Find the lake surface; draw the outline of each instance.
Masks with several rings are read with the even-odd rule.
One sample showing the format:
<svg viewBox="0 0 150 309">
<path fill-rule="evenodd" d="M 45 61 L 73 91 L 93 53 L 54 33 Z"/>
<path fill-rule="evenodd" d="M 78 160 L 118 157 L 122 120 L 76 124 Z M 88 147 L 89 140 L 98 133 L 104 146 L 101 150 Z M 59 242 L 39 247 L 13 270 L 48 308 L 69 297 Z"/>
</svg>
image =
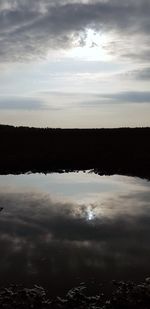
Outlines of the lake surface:
<svg viewBox="0 0 150 309">
<path fill-rule="evenodd" d="M 48 289 L 50 295 L 62 295 L 69 289 L 83 282 L 90 284 L 93 289 L 99 288 L 99 283 L 114 279 L 126 279 L 141 280 L 146 276 L 150 276 L 150 182 L 137 178 L 121 176 L 101 176 L 91 173 L 77 173 L 51 174 L 45 175 L 41 174 L 17 175 L 0 176 L 0 207 L 4 208 L 0 211 L 0 284 L 21 283 L 27 286 L 39 284 Z"/>
</svg>

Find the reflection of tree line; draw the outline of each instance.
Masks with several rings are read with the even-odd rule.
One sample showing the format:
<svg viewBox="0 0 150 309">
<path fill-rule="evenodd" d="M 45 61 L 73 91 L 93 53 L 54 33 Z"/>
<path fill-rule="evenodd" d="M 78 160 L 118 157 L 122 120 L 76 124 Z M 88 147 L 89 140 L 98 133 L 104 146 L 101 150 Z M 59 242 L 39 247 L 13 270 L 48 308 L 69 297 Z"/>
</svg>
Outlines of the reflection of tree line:
<svg viewBox="0 0 150 309">
<path fill-rule="evenodd" d="M 99 173 L 103 174 L 114 174 L 114 173 L 140 176 L 150 178 L 150 128 L 135 128 L 105 129 L 45 129 L 22 127 L 17 128 L 10 126 L 0 125 L 0 132 L 1 148 L 0 155 L 1 159 L 0 164 L 0 173 L 16 173 L 30 171 L 41 171 L 45 172 L 65 169 L 69 170 L 94 169 Z"/>
</svg>

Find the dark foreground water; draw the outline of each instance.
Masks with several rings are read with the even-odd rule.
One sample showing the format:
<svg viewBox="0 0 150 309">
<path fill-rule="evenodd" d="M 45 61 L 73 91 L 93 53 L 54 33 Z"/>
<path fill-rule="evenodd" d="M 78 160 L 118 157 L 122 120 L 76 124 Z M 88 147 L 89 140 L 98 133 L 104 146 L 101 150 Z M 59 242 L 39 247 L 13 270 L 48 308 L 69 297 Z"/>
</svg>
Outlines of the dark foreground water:
<svg viewBox="0 0 150 309">
<path fill-rule="evenodd" d="M 118 176 L 105 177 L 89 173 L 78 172 L 80 173 L 56 174 L 35 174 L 15 176 L 0 176 L 0 285 L 8 285 L 12 283 L 22 283 L 28 287 L 38 283 L 48 290 L 50 295 L 63 295 L 69 289 L 84 281 L 90 285 L 90 290 L 99 289 L 99 284 L 113 279 L 134 280 L 141 280 L 150 275 L 150 182 L 137 178 Z"/>
</svg>

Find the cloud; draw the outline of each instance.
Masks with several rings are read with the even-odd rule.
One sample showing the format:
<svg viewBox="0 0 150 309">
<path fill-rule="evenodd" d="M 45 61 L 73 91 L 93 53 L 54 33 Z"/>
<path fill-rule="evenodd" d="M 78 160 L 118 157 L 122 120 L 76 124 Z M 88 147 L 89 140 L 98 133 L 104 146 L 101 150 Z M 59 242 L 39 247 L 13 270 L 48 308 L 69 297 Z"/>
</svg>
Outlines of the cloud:
<svg viewBox="0 0 150 309">
<path fill-rule="evenodd" d="M 38 57 L 44 57 L 49 50 L 56 50 L 62 48 L 66 49 L 77 44 L 83 46 L 86 38 L 86 30 L 91 28 L 104 33 L 108 31 L 111 33 L 118 33 L 127 42 L 129 38 L 135 38 L 137 34 L 145 37 L 141 42 L 141 46 L 148 43 L 143 40 L 149 36 L 150 26 L 150 21 L 149 17 L 150 13 L 150 4 L 149 0 L 128 0 L 124 2 L 119 0 L 103 1 L 49 1 L 45 0 L 41 1 L 33 0 L 29 1 L 19 0 L 13 1 L 8 0 L 1 2 L 0 9 L 0 61 L 14 61 L 33 60 Z M 130 50 L 129 45 L 125 51 L 129 52 Z M 139 45 L 139 53 L 141 53 L 141 49 Z M 110 48 L 113 53 L 113 46 Z"/>
<path fill-rule="evenodd" d="M 80 105 L 83 107 L 92 107 L 96 106 L 97 107 L 102 104 L 123 104 L 125 103 L 130 104 L 135 104 L 150 103 L 150 92 L 148 91 L 128 91 L 124 92 L 110 93 L 97 94 L 93 94 L 93 98 L 91 95 L 91 98 L 86 100 L 86 101 L 79 102 L 79 106 Z"/>
<path fill-rule="evenodd" d="M 28 97 L 10 97 L 12 98 L 4 97 L 0 97 L 0 110 L 42 110 L 46 107 L 43 102 L 37 99 L 32 98 Z"/>
<path fill-rule="evenodd" d="M 109 99 L 115 102 L 124 103 L 150 103 L 150 92 L 148 91 L 130 91 L 128 92 L 123 92 L 112 94 L 108 95 L 110 94 L 103 95 L 103 98 Z"/>
<path fill-rule="evenodd" d="M 102 104 L 113 104 L 136 103 L 134 104 L 150 103 L 150 92 L 143 91 L 131 91 L 115 93 L 107 93 L 99 94 L 89 93 L 87 97 L 87 93 L 76 93 L 54 92 L 47 91 L 38 93 L 40 99 L 32 97 L 24 97 L 18 96 L 14 97 L 0 96 L 0 110 L 8 110 L 13 111 L 11 110 L 26 111 L 43 111 L 47 110 L 52 111 L 61 111 L 67 108 L 65 107 L 71 108 L 75 103 L 79 107 L 92 107 L 96 106 L 97 107 Z M 57 107 L 53 104 L 48 103 L 51 102 L 60 101 L 61 99 L 61 103 Z M 88 99 L 85 100 L 86 96 Z"/>
<path fill-rule="evenodd" d="M 125 76 L 131 79 L 136 79 L 142 81 L 146 81 L 150 80 L 150 67 L 146 67 L 144 68 L 135 70 L 127 72 L 128 73 L 124 74 Z"/>
<path fill-rule="evenodd" d="M 31 111 L 50 110 L 55 111 L 60 110 L 63 108 L 57 107 L 55 107 L 49 104 L 47 104 L 43 101 L 32 97 L 11 97 L 2 96 L 1 98 L 0 96 L 0 110 L 18 110 Z"/>
</svg>

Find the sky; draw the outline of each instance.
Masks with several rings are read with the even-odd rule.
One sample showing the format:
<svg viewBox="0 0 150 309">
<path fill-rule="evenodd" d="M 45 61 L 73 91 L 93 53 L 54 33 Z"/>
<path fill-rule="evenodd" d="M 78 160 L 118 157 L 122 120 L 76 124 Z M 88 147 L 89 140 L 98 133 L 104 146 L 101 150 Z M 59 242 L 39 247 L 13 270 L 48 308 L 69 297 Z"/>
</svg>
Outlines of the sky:
<svg viewBox="0 0 150 309">
<path fill-rule="evenodd" d="M 128 127 L 143 126 L 150 126 L 150 19 L 150 0 L 29 0 L 0 0 L 0 123 L 18 126 L 76 128 Z"/>
</svg>

